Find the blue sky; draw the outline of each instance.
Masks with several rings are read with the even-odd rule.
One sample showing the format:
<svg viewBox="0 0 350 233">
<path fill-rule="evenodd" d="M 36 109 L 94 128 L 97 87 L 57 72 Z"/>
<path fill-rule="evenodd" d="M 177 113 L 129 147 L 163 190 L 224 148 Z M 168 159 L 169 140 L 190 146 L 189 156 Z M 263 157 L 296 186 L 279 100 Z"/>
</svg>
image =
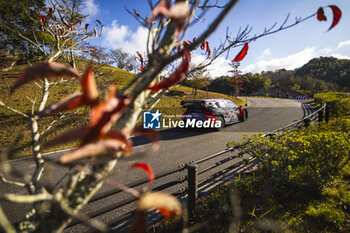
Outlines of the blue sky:
<svg viewBox="0 0 350 233">
<path fill-rule="evenodd" d="M 293 23 L 296 17 L 303 17 L 308 16 L 317 11 L 320 6 L 337 5 L 342 11 L 343 15 L 338 25 L 331 30 L 327 32 L 332 20 L 331 8 L 325 8 L 325 13 L 328 18 L 328 22 L 318 22 L 316 17 L 294 27 L 260 39 L 251 43 L 247 56 L 241 63 L 240 69 L 244 72 L 258 72 L 283 68 L 292 69 L 302 66 L 314 57 L 327 56 L 350 59 L 350 32 L 349 25 L 345 22 L 350 22 L 350 1 L 336 0 L 241 0 L 212 35 L 207 39 L 212 47 L 216 47 L 225 36 L 227 26 L 232 35 L 236 35 L 239 28 L 248 25 L 253 27 L 251 35 L 260 34 L 267 27 L 272 26 L 276 21 L 278 26 L 283 22 L 286 16 L 290 13 L 289 23 Z M 102 37 L 97 39 L 93 43 L 110 49 L 115 48 L 121 48 L 132 53 L 145 50 L 147 29 L 143 27 L 130 15 L 126 12 L 125 7 L 131 10 L 136 9 L 142 16 L 151 15 L 147 0 L 84 0 L 86 4 L 85 13 L 90 15 L 88 21 L 99 19 L 105 25 Z M 215 65 L 209 68 L 211 77 L 223 75 L 230 69 L 229 63 L 241 49 L 236 47 L 229 55 L 228 60 L 224 57 L 220 58 Z M 206 21 L 197 23 L 189 31 L 185 39 L 191 39 L 204 31 L 220 10 L 213 10 L 204 17 Z M 192 60 L 196 62 L 202 59 L 201 54 L 195 53 Z M 219 3 L 225 3 L 225 0 L 219 0 Z"/>
</svg>

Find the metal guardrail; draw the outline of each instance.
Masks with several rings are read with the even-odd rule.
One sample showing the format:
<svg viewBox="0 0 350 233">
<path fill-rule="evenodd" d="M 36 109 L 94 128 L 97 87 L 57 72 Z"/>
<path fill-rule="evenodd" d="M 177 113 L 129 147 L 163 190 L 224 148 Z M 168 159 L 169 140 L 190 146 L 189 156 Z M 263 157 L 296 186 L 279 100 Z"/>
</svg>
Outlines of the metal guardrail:
<svg viewBox="0 0 350 233">
<path fill-rule="evenodd" d="M 237 175 L 255 166 L 259 162 L 253 159 L 249 165 L 243 164 L 242 156 L 246 156 L 246 158 L 252 159 L 249 155 L 245 155 L 243 151 L 233 154 L 231 153 L 241 148 L 237 146 L 233 146 L 196 161 L 191 161 L 178 167 L 155 175 L 155 181 L 168 176 L 187 171 L 187 174 L 178 177 L 164 184 L 159 185 L 152 190 L 162 191 L 180 184 L 184 184 L 187 180 L 187 185 L 184 185 L 172 194 L 180 198 L 187 199 L 187 204 L 188 216 L 191 217 L 195 211 L 196 200 L 200 194 L 204 194 L 205 190 L 215 186 L 228 180 L 232 180 L 232 177 Z M 304 114 L 303 118 L 285 126 L 262 136 L 269 137 L 284 134 L 301 127 L 310 125 L 312 121 L 316 121 L 321 122 L 325 119 L 327 123 L 329 119 L 329 106 L 326 104 L 314 112 L 306 103 L 302 105 Z M 86 216 L 94 218 L 132 203 L 138 199 L 134 197 L 131 197 L 91 212 Z M 89 201 L 89 204 L 113 196 L 123 191 L 117 189 L 113 189 L 96 195 Z M 131 218 L 133 211 L 130 211 L 105 223 L 111 227 L 117 226 Z M 148 183 L 148 177 L 131 183 L 125 186 L 134 188 Z M 73 227 L 81 222 L 73 221 L 68 227 Z M 211 173 L 208 179 L 207 174 Z M 227 179 L 225 181 L 225 175 Z"/>
</svg>

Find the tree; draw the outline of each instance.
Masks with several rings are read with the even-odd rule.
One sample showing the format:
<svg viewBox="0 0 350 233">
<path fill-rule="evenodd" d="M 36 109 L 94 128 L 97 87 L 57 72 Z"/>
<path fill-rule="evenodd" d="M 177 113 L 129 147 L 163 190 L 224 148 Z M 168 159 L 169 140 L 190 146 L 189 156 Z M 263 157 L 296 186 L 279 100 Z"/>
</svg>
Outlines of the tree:
<svg viewBox="0 0 350 233">
<path fill-rule="evenodd" d="M 117 67 L 117 68 L 124 69 L 128 71 L 132 70 L 137 66 L 136 64 L 137 60 L 136 56 L 135 56 L 123 51 L 123 50 L 119 48 L 117 49 L 110 50 L 110 56 L 111 58 L 115 63 Z"/>
<path fill-rule="evenodd" d="M 149 28 L 149 34 L 147 48 L 147 64 L 133 79 L 130 83 L 117 92 L 114 87 L 110 87 L 107 95 L 104 101 L 100 101 L 91 67 L 87 69 L 82 76 L 75 68 L 58 63 L 51 63 L 60 56 L 67 58 L 74 67 L 74 48 L 80 43 L 98 33 L 96 29 L 91 33 L 81 33 L 75 22 L 68 19 L 65 26 L 54 23 L 55 31 L 45 18 L 41 17 L 40 26 L 48 33 L 54 33 L 55 37 L 49 39 L 66 43 L 63 47 L 58 47 L 52 43 L 50 49 L 54 52 L 50 53 L 44 44 L 35 41 L 29 42 L 38 47 L 41 52 L 48 57 L 47 63 L 38 64 L 25 70 L 12 87 L 12 91 L 41 76 L 46 86 L 48 76 L 54 80 L 63 76 L 70 77 L 80 82 L 82 89 L 82 93 L 77 93 L 67 97 L 52 105 L 45 108 L 45 101 L 41 101 L 41 106 L 38 110 L 38 115 L 45 116 L 51 113 L 74 109 L 81 106 L 87 106 L 91 108 L 90 115 L 90 123 L 85 127 L 73 129 L 61 135 L 50 143 L 59 143 L 66 140 L 80 139 L 81 144 L 76 149 L 61 156 L 58 161 L 49 161 L 56 165 L 72 167 L 73 171 L 69 174 L 67 185 L 62 189 L 51 191 L 35 185 L 35 191 L 26 196 L 14 195 L 3 195 L 6 200 L 33 203 L 35 208 L 45 205 L 45 212 L 34 211 L 22 224 L 37 232 L 62 232 L 72 219 L 78 219 L 100 230 L 108 230 L 105 225 L 96 223 L 77 213 L 98 190 L 116 165 L 118 159 L 130 154 L 132 149 L 129 137 L 133 133 L 141 132 L 146 133 L 155 139 L 155 132 L 135 127 L 138 117 L 145 106 L 151 104 L 171 87 L 184 79 L 189 70 L 191 56 L 191 52 L 200 47 L 207 55 L 207 59 L 196 68 L 200 69 L 210 64 L 221 55 L 231 49 L 243 45 L 247 49 L 247 44 L 259 38 L 288 28 L 298 24 L 307 19 L 299 19 L 289 25 L 284 24 L 276 29 L 271 28 L 256 36 L 249 36 L 249 27 L 242 31 L 234 38 L 227 36 L 225 42 L 216 49 L 210 50 L 209 43 L 205 40 L 223 20 L 228 13 L 236 4 L 238 0 L 231 0 L 225 6 L 210 5 L 208 1 L 195 1 L 187 2 L 178 0 L 172 6 L 165 1 L 161 1 L 155 6 L 149 1 L 152 12 L 152 17 L 143 17 L 136 11 L 131 12 L 138 21 Z M 125 189 L 139 199 L 136 216 L 135 228 L 131 228 L 131 232 L 146 231 L 143 217 L 147 210 L 155 208 L 160 209 L 169 216 L 179 216 L 181 210 L 179 201 L 168 195 L 152 192 L 141 193 L 131 189 Z M 202 33 L 192 41 L 180 43 L 184 38 L 185 33 L 191 25 L 192 15 L 200 16 L 215 7 L 222 9 L 218 15 Z M 159 75 L 165 68 L 178 59 L 180 63 L 168 78 L 160 79 Z M 2 213 L 0 208 L 1 225 L 9 232 L 16 231 Z M 148 165 L 139 163 L 132 166 L 147 171 L 151 183 L 153 179 L 153 175 Z M 78 162 L 83 159 L 87 159 L 83 166 L 79 165 L 73 166 L 72 162 Z M 245 48 L 236 57 L 242 60 L 246 54 Z M 105 160 L 93 160 L 99 156 L 104 156 Z M 72 36 L 68 39 L 61 37 L 67 33 Z M 37 144 L 32 151 L 37 155 Z M 69 9 L 77 9 L 73 3 Z M 74 37 L 76 29 L 80 37 Z M 36 121 L 36 116 L 29 119 Z M 29 229 L 17 229 L 24 231 Z"/>
<path fill-rule="evenodd" d="M 230 71 L 232 74 L 232 76 L 230 80 L 230 87 L 231 85 L 234 89 L 235 96 L 237 97 L 239 93 L 243 90 L 244 90 L 243 85 L 244 81 L 242 81 L 242 73 L 239 69 L 238 71 L 239 64 L 240 66 L 239 62 L 233 62 L 230 64 L 233 68 L 234 69 Z"/>
<path fill-rule="evenodd" d="M 29 26 L 25 31 L 21 30 L 22 25 L 14 25 L 11 27 L 1 20 L 1 27 L 6 29 L 8 33 L 6 36 L 10 39 L 14 39 L 19 38 L 35 50 L 38 54 L 39 60 L 43 61 L 48 64 L 59 59 L 63 60 L 75 67 L 75 52 L 83 52 L 79 46 L 82 42 L 97 36 L 97 32 L 96 28 L 91 32 L 80 26 L 81 20 L 85 17 L 79 13 L 81 5 L 81 1 L 73 0 L 69 2 L 56 0 L 49 2 L 53 5 L 43 11 L 37 11 L 29 8 L 27 13 L 28 19 L 33 20 L 33 25 L 37 25 L 37 28 Z M 4 102 L 0 100 L 0 107 L 4 108 L 24 118 L 28 121 L 30 126 L 32 139 L 31 146 L 33 157 L 36 163 L 36 168 L 30 181 L 25 184 L 30 194 L 38 193 L 41 188 L 39 182 L 43 173 L 45 163 L 40 150 L 40 137 L 53 127 L 52 126 L 65 116 L 64 114 L 59 116 L 51 122 L 47 128 L 41 130 L 40 125 L 41 116 L 37 114 L 45 109 L 49 96 L 50 89 L 59 83 L 65 81 L 61 79 L 50 82 L 45 74 L 45 66 L 41 66 L 43 70 L 30 70 L 22 76 L 30 76 L 35 79 L 39 74 L 37 73 L 44 72 L 42 83 L 37 85 L 41 90 L 42 94 L 39 101 L 35 98 L 27 97 L 32 105 L 32 112 L 28 113 L 22 112 L 12 106 L 7 106 Z M 63 66 L 56 66 L 58 70 Z M 14 85 L 10 91 L 13 93 Z"/>
<path fill-rule="evenodd" d="M 10 54 L 18 56 L 17 59 L 19 59 L 23 62 L 24 59 L 33 58 L 38 54 L 37 48 L 30 43 L 26 40 L 18 36 L 16 31 L 29 38 L 32 34 L 32 31 L 37 31 L 39 23 L 37 21 L 33 21 L 30 16 L 31 12 L 28 12 L 28 8 L 31 11 L 40 11 L 44 9 L 44 0 L 25 0 L 15 3 L 11 1 L 5 0 L 0 0 L 0 13 L 1 11 L 0 20 L 0 42 L 1 48 L 3 48 Z M 41 39 L 42 35 L 36 35 Z M 15 31 L 12 29 L 17 29 Z"/>
<path fill-rule="evenodd" d="M 258 74 L 246 73 L 248 74 L 244 74 L 241 79 L 244 81 L 243 86 L 247 94 L 249 94 L 262 91 L 263 90 L 266 92 L 269 87 L 271 83 L 271 79 L 267 77 L 260 75 L 262 74 Z"/>
<path fill-rule="evenodd" d="M 188 75 L 187 83 L 193 88 L 194 92 L 194 96 L 198 95 L 197 94 L 197 90 L 208 86 L 210 82 L 208 77 L 204 74 L 207 71 L 204 69 L 200 69 L 202 70 L 197 70 L 194 72 L 190 73 L 190 75 Z"/>
</svg>

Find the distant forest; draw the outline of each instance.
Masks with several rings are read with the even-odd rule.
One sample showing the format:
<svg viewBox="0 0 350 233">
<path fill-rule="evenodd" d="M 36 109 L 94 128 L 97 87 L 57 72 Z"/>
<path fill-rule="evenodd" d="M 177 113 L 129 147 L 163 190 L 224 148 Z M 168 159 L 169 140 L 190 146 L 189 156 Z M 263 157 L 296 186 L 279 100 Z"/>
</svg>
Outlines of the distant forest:
<svg viewBox="0 0 350 233">
<path fill-rule="evenodd" d="M 288 92 L 304 94 L 311 96 L 316 93 L 331 91 L 339 91 L 350 92 L 350 60 L 346 59 L 339 59 L 332 57 L 321 57 L 312 59 L 306 64 L 300 68 L 293 70 L 279 69 L 279 70 L 263 72 L 254 74 L 250 73 L 243 74 L 240 78 L 243 82 L 241 85 L 243 90 L 239 91 L 241 95 L 277 95 L 279 92 L 284 93 Z M 232 77 L 226 76 L 222 76 L 209 81 L 208 90 L 228 94 L 234 94 L 234 89 L 232 83 Z M 190 83 L 185 81 L 183 85 L 191 86 Z M 201 88 L 205 90 L 207 88 Z"/>
</svg>

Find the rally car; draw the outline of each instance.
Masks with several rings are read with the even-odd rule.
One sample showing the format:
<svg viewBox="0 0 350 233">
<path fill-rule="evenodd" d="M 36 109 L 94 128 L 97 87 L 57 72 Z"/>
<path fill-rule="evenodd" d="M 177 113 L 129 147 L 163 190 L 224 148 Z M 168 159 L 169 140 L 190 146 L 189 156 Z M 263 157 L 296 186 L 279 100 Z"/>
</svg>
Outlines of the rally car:
<svg viewBox="0 0 350 233">
<path fill-rule="evenodd" d="M 248 111 L 242 106 L 238 106 L 230 100 L 224 99 L 204 99 L 202 100 L 196 100 L 182 101 L 181 105 L 187 109 L 183 115 L 183 121 L 194 119 L 201 121 L 205 121 L 209 119 L 213 119 L 215 121 L 221 121 L 220 127 L 215 127 L 221 130 L 225 125 L 234 123 L 239 122 L 243 122 L 248 119 Z"/>
</svg>

